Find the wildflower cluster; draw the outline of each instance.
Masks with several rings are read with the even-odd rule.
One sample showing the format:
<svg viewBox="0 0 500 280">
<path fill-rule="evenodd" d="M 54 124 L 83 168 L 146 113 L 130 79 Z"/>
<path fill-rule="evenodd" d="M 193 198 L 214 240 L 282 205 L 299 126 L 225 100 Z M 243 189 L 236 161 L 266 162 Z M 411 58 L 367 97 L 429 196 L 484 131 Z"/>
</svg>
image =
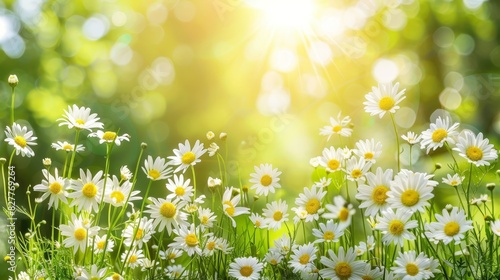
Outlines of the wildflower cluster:
<svg viewBox="0 0 500 280">
<path fill-rule="evenodd" d="M 311 159 L 314 181 L 295 197 L 278 197 L 285 174 L 271 163 L 255 165 L 253 174 L 239 174 L 244 179 L 236 181 L 228 175 L 219 144 L 225 141 L 228 135 L 222 132 L 217 140 L 213 131 L 206 134 L 208 142 L 186 140 L 165 157 L 144 155 L 147 145 L 143 144 L 133 173 L 127 165 L 114 166 L 111 151 L 129 143 L 130 135 L 105 130 L 97 114 L 85 107 L 69 106 L 59 121 L 74 137 L 74 143 L 63 139 L 51 145 L 55 150 L 66 153 L 65 162 L 58 168 L 52 168 L 51 160 L 45 159 L 41 171 L 44 179 L 32 188 L 36 193 L 35 204 L 29 203 L 27 208 L 17 208 L 31 220 L 28 232 L 15 242 L 23 264 L 16 273 L 18 279 L 214 279 L 222 278 L 249 279 L 496 279 L 500 276 L 500 258 L 497 249 L 500 244 L 500 220 L 495 220 L 494 182 L 482 187 L 496 164 L 498 152 L 481 133 L 464 130 L 448 116 L 439 117 L 421 134 L 410 131 L 401 136 L 393 117 L 405 97 L 405 90 L 398 91 L 400 85 L 384 84 L 373 88 L 364 102 L 366 112 L 381 119 L 386 115 L 391 116 L 396 142 L 395 147 L 374 139 L 359 140 L 350 146 L 337 144 L 324 148 L 319 155 Z M 411 159 L 402 165 L 400 137 L 411 150 L 415 146 L 430 156 L 438 149 L 446 148 L 450 159 L 449 172 L 441 174 L 418 171 Z M 14 155 L 32 158 L 37 139 L 29 128 L 13 122 L 5 131 L 7 144 L 14 148 L 7 166 L 11 165 Z M 107 147 L 103 169 L 95 170 L 75 165 L 75 158 L 85 147 L 78 142 L 85 133 Z M 330 120 L 331 124 L 320 129 L 320 135 L 327 136 L 327 141 L 335 141 L 335 136 L 349 138 L 354 134 L 351 117 L 339 114 Z M 196 165 L 206 157 L 216 158 L 220 178 L 197 178 Z M 398 164 L 391 168 L 383 168 L 379 163 L 383 154 L 394 154 Z M 40 208 L 48 210 L 51 216 L 49 234 L 44 231 L 46 223 L 37 217 Z M 443 206 L 441 195 L 449 190 L 457 195 Z M 162 188 L 164 195 L 155 197 L 149 195 L 151 188 Z M 138 185 L 138 177 L 147 182 L 145 187 Z M 34 196 L 27 187 L 28 202 Z M 475 198 L 482 189 L 490 191 Z"/>
</svg>

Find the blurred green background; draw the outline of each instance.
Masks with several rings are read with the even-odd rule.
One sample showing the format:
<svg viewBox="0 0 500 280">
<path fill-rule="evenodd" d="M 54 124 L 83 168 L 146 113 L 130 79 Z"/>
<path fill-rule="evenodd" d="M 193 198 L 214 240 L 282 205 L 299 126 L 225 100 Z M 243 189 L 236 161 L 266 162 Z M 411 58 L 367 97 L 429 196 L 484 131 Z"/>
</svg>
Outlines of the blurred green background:
<svg viewBox="0 0 500 280">
<path fill-rule="evenodd" d="M 411 130 L 419 133 L 428 127 L 428 123 L 446 110 L 464 127 L 484 132 L 496 144 L 500 130 L 500 115 L 497 108 L 500 97 L 500 1 L 466 0 L 447 1 L 395 0 L 296 1 L 266 0 L 65 1 L 19 0 L 0 2 L 0 123 L 3 128 L 9 124 L 10 89 L 6 77 L 15 73 L 20 81 L 16 91 L 16 120 L 33 128 L 38 139 L 34 158 L 15 157 L 18 181 L 23 187 L 41 182 L 42 158 L 51 157 L 55 167 L 62 165 L 64 154 L 49 147 L 55 141 L 73 141 L 73 134 L 56 122 L 70 103 L 88 107 L 100 116 L 107 130 L 118 130 L 132 136 L 131 142 L 114 148 L 111 170 L 116 174 L 120 166 L 126 164 L 132 169 L 135 164 L 142 141 L 148 144 L 147 155 L 168 157 L 181 141 L 201 139 L 208 146 L 205 135 L 208 130 L 228 133 L 227 142 L 217 141 L 227 159 L 231 185 L 247 184 L 254 165 L 269 163 L 283 172 L 279 197 L 292 190 L 293 196 L 311 183 L 309 159 L 320 154 L 324 147 L 341 145 L 336 137 L 326 143 L 326 138 L 319 135 L 319 128 L 329 123 L 329 118 L 340 113 L 353 117 L 354 135 L 340 143 L 352 147 L 355 141 L 373 137 L 383 142 L 386 149 L 395 144 L 389 118 L 373 118 L 363 111 L 364 95 L 380 82 L 400 82 L 408 95 L 395 117 L 402 133 Z M 78 164 L 95 170 L 103 166 L 105 149 L 93 140 L 83 139 L 87 151 L 77 157 Z M 197 169 L 201 173 L 199 183 L 219 173 L 216 160 L 205 155 Z M 377 166 L 394 167 L 394 154 L 385 150 L 384 157 Z M 432 159 L 422 154 L 420 163 L 428 172 L 432 171 Z M 7 158 L 12 148 L 0 144 L 0 155 Z"/>
</svg>

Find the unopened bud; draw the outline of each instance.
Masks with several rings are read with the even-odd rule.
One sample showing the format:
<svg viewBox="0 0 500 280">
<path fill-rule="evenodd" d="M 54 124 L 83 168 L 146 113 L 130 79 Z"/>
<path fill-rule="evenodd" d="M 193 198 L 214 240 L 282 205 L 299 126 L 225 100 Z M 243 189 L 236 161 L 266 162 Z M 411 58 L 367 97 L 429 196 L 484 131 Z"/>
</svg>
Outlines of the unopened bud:
<svg viewBox="0 0 500 280">
<path fill-rule="evenodd" d="M 17 86 L 19 81 L 18 80 L 17 76 L 15 75 L 10 75 L 8 78 L 8 82 L 11 87 L 13 88 Z"/>
<path fill-rule="evenodd" d="M 447 211 L 451 211 L 453 208 L 454 207 L 450 204 L 447 204 L 445 207 L 445 208 Z"/>
<path fill-rule="evenodd" d="M 227 136 L 227 133 L 223 132 L 221 132 L 219 136 L 219 139 L 222 140 L 226 140 Z"/>
<path fill-rule="evenodd" d="M 147 143 L 143 142 L 141 144 L 141 149 L 146 149 L 147 147 Z"/>
<path fill-rule="evenodd" d="M 254 194 L 253 200 L 256 201 L 259 199 L 259 196 L 255 195 Z"/>
<path fill-rule="evenodd" d="M 246 193 L 247 193 L 249 189 L 248 186 L 249 185 L 243 185 L 242 187 L 242 191 Z"/>
<path fill-rule="evenodd" d="M 486 186 L 486 187 L 489 191 L 493 191 L 495 188 L 496 184 L 494 183 L 488 183 Z"/>
<path fill-rule="evenodd" d="M 212 140 L 215 136 L 215 133 L 212 131 L 208 131 L 206 134 L 206 136 L 208 140 Z"/>
<path fill-rule="evenodd" d="M 435 165 L 435 169 L 437 170 L 442 168 L 442 165 L 440 163 L 436 163 Z"/>
<path fill-rule="evenodd" d="M 2 165 L 6 163 L 6 158 L 1 157 L 0 160 L 0 164 L 2 164 Z"/>
<path fill-rule="evenodd" d="M 51 166 L 51 162 L 52 163 L 50 158 L 44 158 L 42 161 L 43 165 L 47 168 Z"/>
</svg>

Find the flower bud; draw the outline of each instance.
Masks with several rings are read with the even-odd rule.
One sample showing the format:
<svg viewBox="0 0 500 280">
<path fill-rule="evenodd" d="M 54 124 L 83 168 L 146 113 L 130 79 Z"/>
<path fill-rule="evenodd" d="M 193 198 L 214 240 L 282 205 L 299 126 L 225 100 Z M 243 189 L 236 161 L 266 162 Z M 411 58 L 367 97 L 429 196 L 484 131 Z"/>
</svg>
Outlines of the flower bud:
<svg viewBox="0 0 500 280">
<path fill-rule="evenodd" d="M 0 159 L 0 164 L 2 164 L 2 165 L 6 163 L 6 158 L 2 157 Z"/>
<path fill-rule="evenodd" d="M 49 158 L 44 158 L 42 161 L 43 165 L 47 168 L 51 166 L 51 159 Z"/>
<path fill-rule="evenodd" d="M 206 136 L 208 140 L 212 140 L 215 136 L 215 133 L 212 131 L 208 131 L 206 134 Z"/>
<path fill-rule="evenodd" d="M 11 87 L 13 88 L 17 86 L 19 81 L 18 80 L 17 76 L 15 75 L 10 75 L 8 78 L 8 82 Z"/>
<path fill-rule="evenodd" d="M 141 144 L 141 149 L 146 149 L 147 147 L 147 143 L 143 142 Z"/>
<path fill-rule="evenodd" d="M 222 140 L 226 140 L 227 136 L 227 133 L 223 132 L 221 132 L 219 136 L 219 139 Z"/>
<path fill-rule="evenodd" d="M 441 163 L 436 163 L 435 166 L 436 171 L 437 170 L 442 168 L 442 167 Z"/>
<path fill-rule="evenodd" d="M 489 191 L 493 191 L 494 190 L 496 185 L 494 184 L 496 183 L 488 183 L 486 186 L 486 187 Z"/>
</svg>

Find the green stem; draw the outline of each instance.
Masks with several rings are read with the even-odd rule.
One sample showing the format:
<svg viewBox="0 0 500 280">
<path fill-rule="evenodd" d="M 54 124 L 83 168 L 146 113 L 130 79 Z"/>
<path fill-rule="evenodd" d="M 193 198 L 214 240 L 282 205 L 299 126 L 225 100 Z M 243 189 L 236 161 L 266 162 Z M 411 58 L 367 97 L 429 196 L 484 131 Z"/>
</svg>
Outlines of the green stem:
<svg viewBox="0 0 500 280">
<path fill-rule="evenodd" d="M 12 87 L 12 92 L 11 109 L 11 124 L 13 124 L 15 120 L 14 114 L 15 108 L 14 109 L 15 103 L 15 87 Z"/>
<path fill-rule="evenodd" d="M 80 132 L 80 130 L 76 130 L 74 145 L 71 157 L 70 164 L 68 172 L 68 176 L 67 178 L 71 179 L 72 171 L 75 158 L 76 154 L 77 144 L 78 146 L 78 140 Z"/>
<path fill-rule="evenodd" d="M 397 154 L 398 172 L 399 172 L 401 168 L 400 159 L 400 147 L 399 136 L 397 130 L 396 124 L 395 121 L 394 116 L 391 112 L 390 114 L 393 126 L 396 139 L 397 150 Z"/>
</svg>

